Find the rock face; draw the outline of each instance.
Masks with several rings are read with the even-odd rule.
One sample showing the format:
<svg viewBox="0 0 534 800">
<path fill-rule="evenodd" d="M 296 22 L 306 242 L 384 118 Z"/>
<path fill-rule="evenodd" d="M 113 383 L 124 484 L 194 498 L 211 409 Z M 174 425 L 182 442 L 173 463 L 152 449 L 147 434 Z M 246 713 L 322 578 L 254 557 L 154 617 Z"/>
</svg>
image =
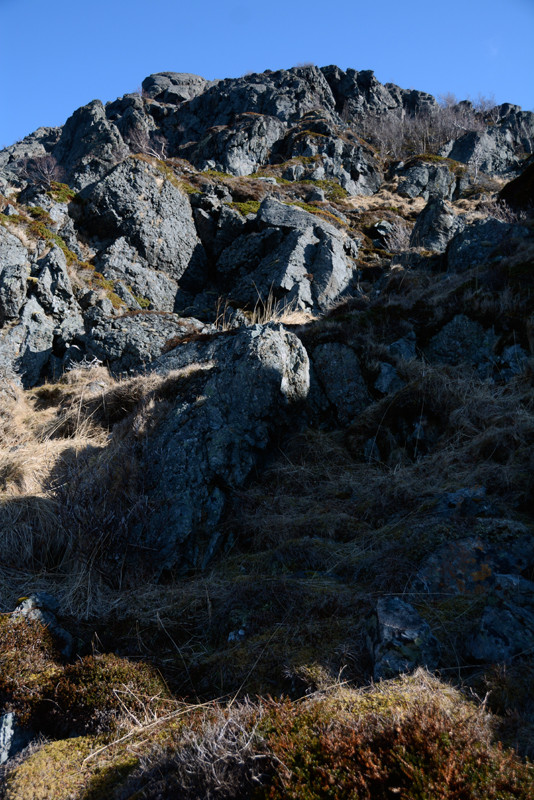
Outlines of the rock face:
<svg viewBox="0 0 534 800">
<path fill-rule="evenodd" d="M 309 364 L 306 352 L 297 338 L 277 325 L 255 326 L 237 332 L 179 346 L 160 358 L 155 368 L 161 373 L 184 368 L 187 395 L 161 423 L 152 437 L 147 462 L 150 466 L 150 491 L 155 507 L 146 544 L 155 550 L 158 571 L 175 567 L 182 571 L 206 564 L 221 543 L 220 523 L 228 491 L 242 486 L 268 444 L 276 422 L 291 405 L 306 398 L 309 388 Z"/>
</svg>

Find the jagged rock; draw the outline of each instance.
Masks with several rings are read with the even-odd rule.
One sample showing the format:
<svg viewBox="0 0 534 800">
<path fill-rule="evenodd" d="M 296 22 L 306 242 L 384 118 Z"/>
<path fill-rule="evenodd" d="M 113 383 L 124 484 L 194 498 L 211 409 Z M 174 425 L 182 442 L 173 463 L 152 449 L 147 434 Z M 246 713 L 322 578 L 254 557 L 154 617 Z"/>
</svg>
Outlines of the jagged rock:
<svg viewBox="0 0 534 800">
<path fill-rule="evenodd" d="M 276 118 L 285 124 L 298 121 L 305 113 L 315 108 L 324 109 L 326 114 L 334 112 L 334 99 L 329 86 L 320 70 L 312 66 L 247 75 L 241 78 L 221 80 L 179 108 L 165 120 L 165 129 L 172 146 L 177 149 L 183 144 L 193 141 L 199 141 L 210 127 L 233 125 L 236 116 L 247 113 L 260 114 Z"/>
<path fill-rule="evenodd" d="M 296 180 L 333 180 L 350 195 L 370 195 L 378 191 L 383 179 L 382 170 L 374 154 L 370 148 L 362 144 L 352 132 L 342 130 L 322 117 L 308 114 L 300 124 L 292 129 L 279 148 L 286 160 L 295 159 L 303 159 L 305 163 L 292 179 L 290 169 L 284 172 L 284 178 Z M 294 170 L 297 165 L 291 165 Z"/>
<path fill-rule="evenodd" d="M 32 158 L 39 158 L 49 154 L 56 143 L 61 133 L 61 128 L 45 127 L 41 127 L 20 141 L 0 151 L 0 173 L 6 176 L 7 181 L 14 180 L 19 180 L 21 167 L 26 160 Z"/>
<path fill-rule="evenodd" d="M 486 489 L 483 485 L 474 487 L 467 487 L 451 492 L 447 492 L 440 496 L 433 510 L 433 515 L 435 516 L 448 518 L 456 516 L 461 517 L 488 516 L 492 516 L 496 513 L 496 509 L 486 495 Z"/>
<path fill-rule="evenodd" d="M 445 200 L 438 198 L 431 198 L 418 216 L 410 237 L 410 246 L 423 248 L 434 252 L 441 253 L 445 252 L 448 244 L 451 240 L 464 226 L 462 219 L 456 215 L 453 209 Z"/>
<path fill-rule="evenodd" d="M 505 249 L 506 242 L 514 237 L 528 236 L 528 230 L 522 226 L 501 221 L 491 217 L 476 221 L 457 234 L 451 241 L 447 253 L 447 262 L 449 269 L 460 272 L 475 266 L 486 264 L 494 260 L 499 260 L 499 251 Z"/>
<path fill-rule="evenodd" d="M 346 345 L 339 343 L 325 343 L 314 348 L 312 355 L 313 365 L 319 382 L 329 401 L 335 409 L 337 417 L 341 425 L 347 425 L 351 423 L 356 415 L 362 411 L 371 402 L 366 385 L 363 379 L 358 359 L 354 351 Z"/>
<path fill-rule="evenodd" d="M 156 370 L 164 374 L 171 370 L 187 368 L 185 393 L 152 434 L 147 456 L 149 491 L 154 504 L 146 544 L 157 553 L 155 561 L 158 572 L 173 566 L 182 570 L 207 563 L 221 542 L 222 534 L 218 528 L 228 491 L 243 485 L 290 405 L 305 398 L 309 388 L 308 356 L 299 340 L 280 326 L 258 325 L 180 346 L 158 359 Z"/>
<path fill-rule="evenodd" d="M 249 175 L 268 162 L 273 145 L 281 139 L 285 131 L 285 125 L 275 117 L 265 115 L 257 116 L 244 115 L 230 126 L 220 126 L 210 130 L 198 143 L 184 150 L 180 153 L 200 169 L 213 169 L 239 176 Z"/>
<path fill-rule="evenodd" d="M 454 173 L 446 163 L 442 164 L 418 160 L 415 162 L 403 167 L 397 171 L 400 177 L 397 191 L 399 195 L 410 198 L 421 197 L 427 201 L 431 197 L 437 197 L 450 200 L 455 196 L 458 181 Z"/>
<path fill-rule="evenodd" d="M 29 274 L 29 253 L 17 237 L 7 231 L 4 227 L 0 225 L 0 327 L 7 320 L 17 319 L 26 298 L 26 287 Z"/>
<path fill-rule="evenodd" d="M 493 329 L 486 330 L 477 322 L 470 319 L 464 315 L 457 315 L 448 323 L 431 340 L 426 350 L 426 354 L 430 362 L 445 364 L 456 365 L 463 363 L 473 365 L 482 376 L 490 373 L 495 359 L 494 352 L 498 338 Z"/>
<path fill-rule="evenodd" d="M 178 283 L 162 271 L 150 268 L 134 247 L 132 247 L 124 237 L 119 237 L 106 249 L 99 253 L 97 265 L 100 272 L 109 280 L 121 282 L 124 292 L 121 296 L 129 307 L 138 308 L 149 307 L 159 311 L 173 311 L 178 290 Z"/>
<path fill-rule="evenodd" d="M 32 268 L 32 275 L 34 286 L 34 292 L 39 302 L 47 314 L 54 317 L 60 324 L 67 317 L 78 316 L 79 326 L 83 330 L 83 323 L 81 317 L 81 311 L 74 297 L 72 286 L 68 272 L 65 255 L 59 247 L 54 246 L 46 255 L 36 261 Z"/>
<path fill-rule="evenodd" d="M 393 95 L 374 77 L 374 72 L 370 70 L 360 71 L 349 69 L 345 72 L 336 66 L 332 65 L 321 69 L 335 96 L 337 111 L 351 117 L 358 117 L 365 113 L 382 113 L 388 109 L 397 109 L 400 101 Z"/>
<path fill-rule="evenodd" d="M 261 205 L 255 221 L 256 231 L 239 237 L 221 255 L 217 263 L 217 270 L 235 302 L 252 307 L 259 301 L 265 303 L 271 294 L 283 305 L 324 310 L 346 290 L 357 268 L 352 258 L 357 254 L 358 243 L 321 219 L 295 206 L 289 206 L 267 197 Z"/>
<path fill-rule="evenodd" d="M 137 250 L 149 267 L 163 271 L 175 281 L 187 280 L 196 286 L 204 280 L 205 254 L 196 233 L 188 197 L 151 164 L 137 158 L 130 158 L 113 169 L 101 180 L 89 186 L 79 194 L 84 206 L 83 224 L 100 237 L 125 238 L 129 245 Z"/>
<path fill-rule="evenodd" d="M 143 93 L 147 96 L 162 103 L 173 103 L 177 104 L 191 99 L 202 93 L 205 89 L 214 83 L 207 80 L 197 75 L 187 73 L 165 72 L 150 75 L 142 81 Z"/>
<path fill-rule="evenodd" d="M 122 373 L 141 369 L 152 363 L 162 353 L 169 342 L 177 342 L 187 336 L 204 333 L 211 330 L 194 318 L 182 318 L 174 314 L 149 311 L 115 318 L 99 313 L 95 319 L 89 320 L 86 314 L 86 324 L 88 328 L 86 342 L 86 352 L 89 357 L 95 357 L 106 365 L 115 373 Z"/>
<path fill-rule="evenodd" d="M 101 177 L 109 168 L 128 155 L 129 150 L 115 125 L 107 119 L 105 109 L 100 100 L 95 100 L 74 112 L 62 128 L 60 137 L 52 152 L 58 162 L 67 172 L 69 182 L 75 189 L 81 189 Z"/>
<path fill-rule="evenodd" d="M 376 608 L 376 620 L 371 643 L 374 662 L 373 676 L 375 680 L 391 678 L 398 674 L 412 671 L 419 665 L 431 670 L 436 668 L 439 660 L 439 645 L 428 624 L 421 617 L 412 605 L 397 597 L 385 597 L 378 600 Z"/>
</svg>

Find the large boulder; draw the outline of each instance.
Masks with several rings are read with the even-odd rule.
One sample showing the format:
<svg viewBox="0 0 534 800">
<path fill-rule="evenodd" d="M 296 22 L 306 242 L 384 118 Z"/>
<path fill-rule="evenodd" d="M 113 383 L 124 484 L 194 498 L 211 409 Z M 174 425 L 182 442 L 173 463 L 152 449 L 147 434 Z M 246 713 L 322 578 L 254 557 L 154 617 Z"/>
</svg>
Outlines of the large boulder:
<svg viewBox="0 0 534 800">
<path fill-rule="evenodd" d="M 414 198 L 421 197 L 426 200 L 432 197 L 437 197 L 449 200 L 455 199 L 458 189 L 465 183 L 461 179 L 461 175 L 457 175 L 449 162 L 440 163 L 437 159 L 430 161 L 421 158 L 407 164 L 397 170 L 399 175 L 398 194 L 404 197 Z"/>
<path fill-rule="evenodd" d="M 286 125 L 297 121 L 307 112 L 315 108 L 323 108 L 326 114 L 334 114 L 335 101 L 330 88 L 321 71 L 312 65 L 273 72 L 255 73 L 236 79 L 227 79 L 219 81 L 188 102 L 181 105 L 165 120 L 165 131 L 175 149 L 188 142 L 201 140 L 208 130 L 217 126 L 233 126 L 237 116 L 247 113 L 261 114 L 276 118 Z"/>
<path fill-rule="evenodd" d="M 95 100 L 74 112 L 62 128 L 60 137 L 52 152 L 53 156 L 66 171 L 70 183 L 77 189 L 82 188 L 102 176 L 112 166 L 125 157 L 129 151 L 116 126 L 107 119 L 105 108 L 100 100 Z"/>
<path fill-rule="evenodd" d="M 181 345 L 159 359 L 155 368 L 164 375 L 171 370 L 185 369 L 183 394 L 151 435 L 146 455 L 148 492 L 154 507 L 144 545 L 153 550 L 155 568 L 159 572 L 170 567 L 183 570 L 206 565 L 223 537 L 219 527 L 228 491 L 239 488 L 246 481 L 291 405 L 306 398 L 309 387 L 309 367 L 307 354 L 297 337 L 278 326 L 272 325 L 256 326 Z"/>
<path fill-rule="evenodd" d="M 205 333 L 211 330 L 194 318 L 183 318 L 171 313 L 153 312 L 143 312 L 124 315 L 120 317 L 107 316 L 97 311 L 94 315 L 86 314 L 85 322 L 88 329 L 86 339 L 86 352 L 89 357 L 96 358 L 107 366 L 116 374 L 138 371 L 147 367 L 169 347 L 175 346 L 177 342 L 188 336 Z"/>
<path fill-rule="evenodd" d="M 46 369 L 52 354 L 54 340 L 55 326 L 54 320 L 46 314 L 44 310 L 35 297 L 30 297 L 23 307 L 18 320 L 15 324 L 0 329 L 0 368 L 10 375 L 19 375 L 23 385 L 27 388 L 35 385 L 46 376 Z"/>
<path fill-rule="evenodd" d="M 357 272 L 355 257 L 358 251 L 358 242 L 323 219 L 296 206 L 290 206 L 267 197 L 261 205 L 255 223 L 256 229 L 239 237 L 221 255 L 217 264 L 218 275 L 224 280 L 233 300 L 240 304 L 252 307 L 259 301 L 265 304 L 270 296 L 281 305 L 313 310 L 325 310 L 346 291 Z"/>
<path fill-rule="evenodd" d="M 447 253 L 448 268 L 454 271 L 461 272 L 476 266 L 480 266 L 499 259 L 499 255 L 506 251 L 506 244 L 513 239 L 528 236 L 529 231 L 522 226 L 490 217 L 485 219 L 478 220 L 458 232 L 451 241 Z"/>
<path fill-rule="evenodd" d="M 150 75 L 142 81 L 143 95 L 163 103 L 169 103 L 178 104 L 191 99 L 202 93 L 208 86 L 212 85 L 205 79 L 200 76 L 188 73 L 164 72 Z"/>
<path fill-rule="evenodd" d="M 108 237 L 111 241 L 122 236 L 130 246 L 136 250 L 150 268 L 162 271 L 175 281 L 180 281 L 188 270 L 189 280 L 202 282 L 205 254 L 196 233 L 188 196 L 153 165 L 144 160 L 133 157 L 116 166 L 101 180 L 89 186 L 80 193 L 80 199 L 83 205 L 83 224 L 100 238 Z"/>
<path fill-rule="evenodd" d="M 375 680 L 391 678 L 401 673 L 410 672 L 420 665 L 430 670 L 436 669 L 439 659 L 439 645 L 427 622 L 423 620 L 414 607 L 399 597 L 391 596 L 381 598 L 377 601 L 375 622 L 370 644 L 374 662 L 373 673 Z"/>
<path fill-rule="evenodd" d="M 350 195 L 371 195 L 378 191 L 383 179 L 382 169 L 373 151 L 354 135 L 351 130 L 342 129 L 323 117 L 318 111 L 306 115 L 300 124 L 291 129 L 285 140 L 280 146 L 280 154 L 290 162 L 283 174 L 284 178 L 292 180 L 316 180 L 330 182 L 331 190 L 337 188 L 339 194 L 341 190 Z"/>
<path fill-rule="evenodd" d="M 418 216 L 410 237 L 410 247 L 417 247 L 439 253 L 444 253 L 450 240 L 465 226 L 462 220 L 454 211 L 451 205 L 441 198 L 431 198 Z"/>
<path fill-rule="evenodd" d="M 497 175 L 505 175 L 517 167 L 519 160 L 513 136 L 505 127 L 489 127 L 481 131 L 472 131 L 465 134 L 447 146 L 441 151 L 441 155 L 445 156 L 468 165 L 477 177 L 479 172 Z"/>
</svg>

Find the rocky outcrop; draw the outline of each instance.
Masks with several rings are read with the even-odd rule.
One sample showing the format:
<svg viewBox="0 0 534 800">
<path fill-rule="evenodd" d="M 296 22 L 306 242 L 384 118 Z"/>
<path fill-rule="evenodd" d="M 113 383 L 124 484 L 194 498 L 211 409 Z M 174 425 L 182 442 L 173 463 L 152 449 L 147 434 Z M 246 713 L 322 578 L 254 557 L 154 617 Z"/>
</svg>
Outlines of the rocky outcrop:
<svg viewBox="0 0 534 800">
<path fill-rule="evenodd" d="M 158 572 L 174 567 L 182 571 L 205 565 L 221 545 L 223 537 L 219 526 L 229 490 L 242 486 L 266 448 L 275 429 L 290 406 L 306 398 L 309 387 L 309 366 L 306 352 L 297 338 L 277 325 L 256 326 L 231 334 L 221 335 L 179 346 L 158 360 L 155 369 L 162 373 L 178 369 L 184 370 L 184 395 L 153 432 L 146 458 L 149 465 L 149 491 L 154 507 L 145 544 L 155 553 L 154 565 Z"/>
<path fill-rule="evenodd" d="M 469 364 L 475 367 L 480 374 L 487 374 L 492 368 L 494 358 L 495 348 L 498 338 L 493 329 L 485 330 L 480 323 L 470 319 L 464 315 L 457 315 L 431 339 L 426 351 L 427 357 L 431 362 L 452 365 Z"/>
</svg>

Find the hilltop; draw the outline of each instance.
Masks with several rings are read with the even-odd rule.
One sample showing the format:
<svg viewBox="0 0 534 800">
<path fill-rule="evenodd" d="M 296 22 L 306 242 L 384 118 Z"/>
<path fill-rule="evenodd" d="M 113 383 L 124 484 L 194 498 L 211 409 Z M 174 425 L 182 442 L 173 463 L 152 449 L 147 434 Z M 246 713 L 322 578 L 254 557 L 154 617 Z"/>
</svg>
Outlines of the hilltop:
<svg viewBox="0 0 534 800">
<path fill-rule="evenodd" d="M 379 83 L 371 72 L 307 66 L 211 82 L 195 75 L 167 72 L 146 77 L 140 90 L 105 105 L 96 100 L 79 109 L 60 128 L 44 128 L 0 152 L 0 754 L 6 800 L 33 798 L 287 797 L 526 798 L 532 792 L 534 653 L 533 388 L 534 373 L 533 192 L 534 114 L 511 104 L 472 103 Z"/>
</svg>

